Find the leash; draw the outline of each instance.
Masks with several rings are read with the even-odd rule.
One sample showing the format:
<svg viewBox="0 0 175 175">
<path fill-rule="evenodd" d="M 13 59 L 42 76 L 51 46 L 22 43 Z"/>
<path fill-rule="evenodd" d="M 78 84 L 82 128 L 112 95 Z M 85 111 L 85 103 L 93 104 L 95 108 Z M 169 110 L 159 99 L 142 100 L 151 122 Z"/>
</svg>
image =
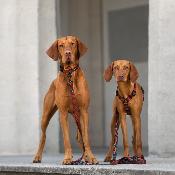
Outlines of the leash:
<svg viewBox="0 0 175 175">
<path fill-rule="evenodd" d="M 69 90 L 70 95 L 73 109 L 72 114 L 73 117 L 76 123 L 77 127 L 77 128 L 79 131 L 82 139 L 82 131 L 80 121 L 80 110 L 78 102 L 74 91 L 72 77 L 72 73 L 79 69 L 79 68 L 78 64 L 77 66 L 73 68 L 69 67 L 69 68 L 65 70 L 64 68 L 60 66 L 61 69 L 59 70 L 62 71 L 64 73 L 67 79 L 67 86 Z M 83 142 L 83 138 L 82 140 L 83 148 L 83 152 L 82 156 L 78 159 L 74 161 L 71 162 L 71 165 L 90 165 L 91 163 L 86 162 L 88 161 L 83 160 L 83 158 L 85 151 L 85 147 Z"/>
<path fill-rule="evenodd" d="M 114 133 L 115 131 L 114 138 L 113 151 L 112 160 L 110 162 L 111 165 L 124 164 L 146 164 L 146 160 L 145 160 L 143 155 L 139 156 L 135 155 L 131 157 L 123 157 L 117 160 L 116 161 L 117 152 L 118 138 L 119 122 L 119 113 L 117 109 L 116 110 L 116 119 Z M 128 104 L 132 98 L 136 95 L 136 82 L 134 85 L 134 88 L 130 95 L 127 95 L 129 96 L 125 98 L 120 95 L 118 87 L 117 86 L 116 94 L 122 102 L 124 106 L 124 110 L 126 111 L 127 115 L 131 115 L 131 111 Z M 141 88 L 143 97 L 143 102 L 144 100 L 144 91 L 142 87 Z"/>
<path fill-rule="evenodd" d="M 118 140 L 118 136 L 119 122 L 119 114 L 116 108 L 116 118 L 114 132 L 114 143 L 113 148 L 112 161 L 111 159 L 110 164 L 113 164 L 111 165 L 116 164 L 117 164 L 117 159 L 116 161 L 117 154 L 117 150 Z"/>
</svg>

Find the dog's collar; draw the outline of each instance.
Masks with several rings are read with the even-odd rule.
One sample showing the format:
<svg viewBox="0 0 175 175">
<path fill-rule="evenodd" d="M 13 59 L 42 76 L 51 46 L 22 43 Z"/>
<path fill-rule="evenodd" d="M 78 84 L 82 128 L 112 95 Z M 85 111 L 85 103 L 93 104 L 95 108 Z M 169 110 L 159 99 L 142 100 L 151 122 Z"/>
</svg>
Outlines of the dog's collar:
<svg viewBox="0 0 175 175">
<path fill-rule="evenodd" d="M 79 69 L 79 65 L 76 65 L 74 68 L 70 67 L 70 66 L 65 69 L 62 70 L 63 73 L 67 80 L 67 85 L 69 88 L 71 94 L 74 94 L 73 84 L 72 77 L 72 73 Z"/>
<path fill-rule="evenodd" d="M 71 74 L 78 69 L 79 69 L 79 65 L 77 65 L 73 68 L 72 68 L 69 66 L 66 70 L 62 64 L 60 64 L 60 71 L 64 73 L 68 73 L 68 71 L 70 75 Z"/>
</svg>

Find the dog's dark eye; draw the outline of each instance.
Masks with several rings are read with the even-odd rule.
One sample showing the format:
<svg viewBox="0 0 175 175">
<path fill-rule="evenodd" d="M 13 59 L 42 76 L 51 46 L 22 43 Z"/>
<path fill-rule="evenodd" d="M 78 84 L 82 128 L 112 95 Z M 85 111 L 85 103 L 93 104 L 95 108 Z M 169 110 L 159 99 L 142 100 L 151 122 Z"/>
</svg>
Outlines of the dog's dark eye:
<svg viewBox="0 0 175 175">
<path fill-rule="evenodd" d="M 119 70 L 119 66 L 116 66 L 115 69 L 118 70 Z"/>
<path fill-rule="evenodd" d="M 74 46 L 76 44 L 72 42 L 71 45 Z"/>
<path fill-rule="evenodd" d="M 65 46 L 62 44 L 60 44 L 59 47 L 62 48 Z"/>
<path fill-rule="evenodd" d="M 113 69 L 114 71 L 119 70 L 119 66 L 115 66 Z"/>
<path fill-rule="evenodd" d="M 130 68 L 128 66 L 124 66 L 123 69 L 126 70 Z"/>
</svg>

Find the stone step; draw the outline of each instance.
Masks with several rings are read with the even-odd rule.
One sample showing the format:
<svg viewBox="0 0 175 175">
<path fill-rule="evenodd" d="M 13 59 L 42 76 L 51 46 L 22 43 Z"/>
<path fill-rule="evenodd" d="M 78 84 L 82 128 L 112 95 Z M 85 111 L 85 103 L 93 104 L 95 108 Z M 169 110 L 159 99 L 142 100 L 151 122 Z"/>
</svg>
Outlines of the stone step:
<svg viewBox="0 0 175 175">
<path fill-rule="evenodd" d="M 69 174 L 78 174 L 89 175 L 87 174 L 96 175 L 112 175 L 116 174 L 125 175 L 161 175 L 174 175 L 175 173 L 175 158 L 161 158 L 147 157 L 147 164 L 145 165 L 106 165 L 108 164 L 102 165 L 105 162 L 100 161 L 100 164 L 101 165 L 61 165 L 62 156 L 60 157 L 59 155 L 59 160 L 58 162 L 58 157 L 54 156 L 48 157 L 43 157 L 43 162 L 39 164 L 35 164 L 31 163 L 33 157 L 29 156 L 10 156 L 6 157 L 6 156 L 0 158 L 0 175 L 44 175 L 48 174 L 52 175 Z M 98 156 L 98 159 L 101 160 L 102 156 Z"/>
</svg>

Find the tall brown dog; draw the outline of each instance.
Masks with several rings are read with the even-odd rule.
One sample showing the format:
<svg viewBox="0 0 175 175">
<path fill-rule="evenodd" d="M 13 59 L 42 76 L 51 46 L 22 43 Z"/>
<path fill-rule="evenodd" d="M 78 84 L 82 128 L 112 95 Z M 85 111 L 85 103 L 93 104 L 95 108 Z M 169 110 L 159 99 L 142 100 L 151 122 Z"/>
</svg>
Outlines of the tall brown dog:
<svg viewBox="0 0 175 175">
<path fill-rule="evenodd" d="M 56 79 L 52 82 L 50 87 L 45 97 L 44 102 L 42 118 L 41 123 L 41 138 L 38 150 L 33 161 L 35 163 L 40 163 L 42 158 L 42 153 L 44 148 L 46 137 L 46 129 L 48 125 L 50 120 L 55 112 L 59 109 L 59 115 L 60 123 L 62 130 L 64 142 L 65 155 L 64 157 L 63 164 L 71 164 L 73 156 L 70 141 L 68 121 L 68 113 L 72 113 L 73 107 L 71 99 L 69 90 L 67 86 L 67 78 L 63 72 L 71 67 L 73 69 L 71 81 L 73 82 L 73 89 L 79 106 L 80 112 L 80 119 L 82 134 L 82 138 L 78 131 L 78 140 L 80 144 L 83 142 L 85 151 L 84 154 L 84 159 L 90 163 L 95 164 L 98 162 L 92 153 L 90 148 L 88 132 L 88 118 L 89 96 L 89 92 L 87 82 L 82 71 L 79 66 L 79 58 L 84 55 L 87 50 L 86 46 L 77 38 L 72 36 L 68 36 L 62 38 L 55 41 L 47 51 L 48 56 L 55 61 L 59 61 L 61 66 L 62 71 L 59 72 Z"/>
<path fill-rule="evenodd" d="M 118 93 L 119 95 L 115 96 L 113 103 L 113 115 L 111 125 L 111 129 L 112 139 L 106 156 L 105 161 L 110 161 L 112 156 L 114 140 L 114 130 L 116 119 L 116 108 L 119 114 L 119 123 L 120 121 L 123 137 L 124 153 L 124 157 L 128 157 L 129 155 L 128 136 L 127 132 L 126 115 L 127 112 L 123 102 L 122 102 L 121 98 L 122 98 L 125 99 L 129 96 L 130 96 L 135 87 L 136 94 L 133 97 L 133 98 L 129 100 L 128 104 L 127 104 L 130 110 L 132 123 L 133 127 L 133 142 L 132 140 L 133 146 L 134 154 L 138 156 L 142 156 L 142 151 L 141 130 L 141 121 L 140 114 L 142 109 L 143 101 L 143 94 L 141 86 L 136 82 L 136 81 L 138 77 L 138 72 L 135 66 L 130 62 L 126 60 L 119 60 L 112 62 L 112 64 L 105 70 L 104 74 L 104 78 L 106 81 L 110 81 L 112 77 L 113 74 L 118 85 Z"/>
</svg>

